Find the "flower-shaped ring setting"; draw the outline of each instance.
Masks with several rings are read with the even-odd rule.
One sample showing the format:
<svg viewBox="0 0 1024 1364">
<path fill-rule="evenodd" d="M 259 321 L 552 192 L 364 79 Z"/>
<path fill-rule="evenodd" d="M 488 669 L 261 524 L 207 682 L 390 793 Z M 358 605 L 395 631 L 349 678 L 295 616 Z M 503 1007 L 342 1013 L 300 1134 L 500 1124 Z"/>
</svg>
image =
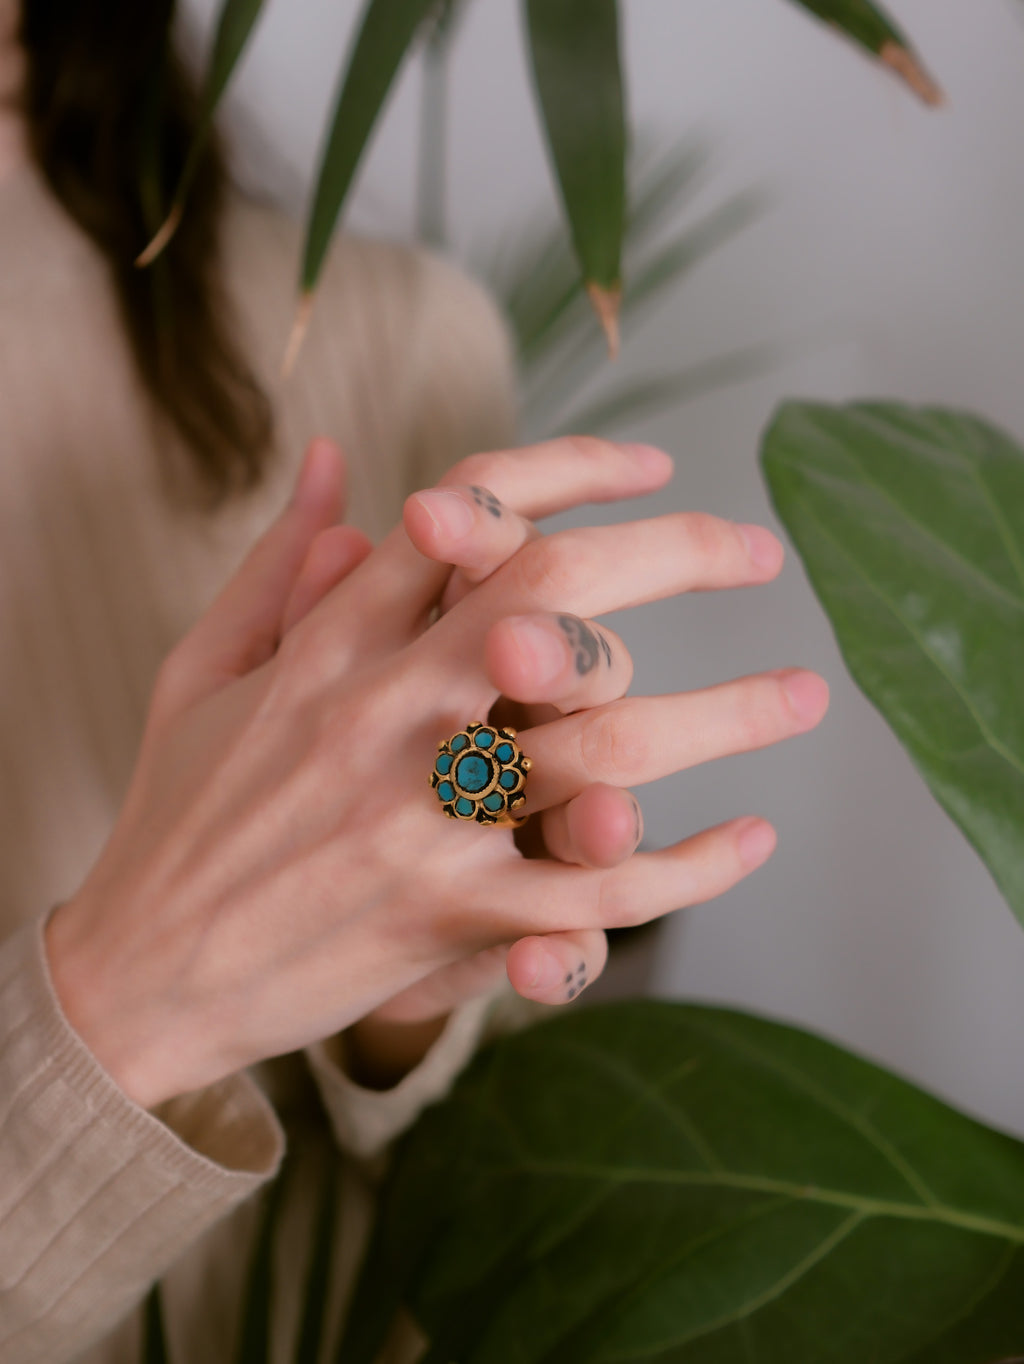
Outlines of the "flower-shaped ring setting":
<svg viewBox="0 0 1024 1364">
<path fill-rule="evenodd" d="M 455 819 L 489 825 L 515 826 L 523 822 L 514 812 L 525 803 L 525 782 L 532 763 L 517 746 L 516 730 L 474 722 L 440 745 L 430 780 L 446 815 Z"/>
</svg>

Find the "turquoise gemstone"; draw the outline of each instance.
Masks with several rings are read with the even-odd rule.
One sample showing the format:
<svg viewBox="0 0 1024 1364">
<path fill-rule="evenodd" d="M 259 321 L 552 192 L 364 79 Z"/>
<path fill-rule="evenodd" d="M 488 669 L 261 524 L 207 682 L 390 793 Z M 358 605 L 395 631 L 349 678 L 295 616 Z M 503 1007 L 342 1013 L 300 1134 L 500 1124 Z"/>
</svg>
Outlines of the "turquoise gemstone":
<svg viewBox="0 0 1024 1364">
<path fill-rule="evenodd" d="M 469 742 L 467 736 L 463 734 L 459 734 L 452 739 L 449 746 L 453 752 L 457 752 L 466 747 Z"/>
<path fill-rule="evenodd" d="M 511 790 L 515 788 L 518 782 L 518 774 L 513 771 L 506 771 L 501 774 L 499 778 L 499 785 L 506 790 Z"/>
<path fill-rule="evenodd" d="M 499 792 L 494 792 L 484 798 L 483 803 L 486 810 L 493 813 L 502 810 L 504 803 L 504 799 Z"/>
<path fill-rule="evenodd" d="M 439 784 L 437 788 L 438 795 L 443 802 L 449 802 L 454 798 L 455 794 L 454 788 L 451 783 L 446 781 Z"/>
<path fill-rule="evenodd" d="M 482 791 L 490 785 L 493 773 L 492 765 L 485 757 L 475 753 L 469 753 L 459 759 L 455 772 L 455 780 L 462 789 L 474 794 Z"/>
<path fill-rule="evenodd" d="M 443 753 L 438 758 L 435 764 L 436 770 L 443 775 L 447 775 L 450 771 L 454 760 L 451 754 L 447 753 Z"/>
<path fill-rule="evenodd" d="M 493 744 L 495 736 L 493 732 L 489 730 L 479 730 L 474 737 L 474 742 L 478 748 L 488 748 Z"/>
<path fill-rule="evenodd" d="M 473 802 L 467 799 L 460 797 L 456 802 L 455 809 L 458 814 L 465 816 L 472 815 L 474 808 Z"/>
<path fill-rule="evenodd" d="M 514 756 L 514 750 L 511 744 L 506 742 L 499 745 L 495 751 L 495 756 L 502 762 L 508 762 L 512 760 Z"/>
</svg>

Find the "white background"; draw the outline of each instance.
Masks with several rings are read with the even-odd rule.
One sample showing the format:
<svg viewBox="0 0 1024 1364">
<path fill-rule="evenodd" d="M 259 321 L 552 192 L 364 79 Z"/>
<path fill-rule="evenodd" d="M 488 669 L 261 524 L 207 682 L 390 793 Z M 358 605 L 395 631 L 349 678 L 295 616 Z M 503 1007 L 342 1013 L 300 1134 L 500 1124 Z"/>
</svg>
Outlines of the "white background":
<svg viewBox="0 0 1024 1364">
<path fill-rule="evenodd" d="M 758 224 L 707 263 L 636 339 L 614 375 L 684 364 L 756 340 L 796 341 L 799 355 L 768 376 L 701 399 L 635 430 L 675 453 L 678 473 L 669 490 L 636 512 L 693 508 L 773 524 L 756 460 L 759 435 L 780 397 L 890 397 L 971 407 L 1024 437 L 1024 5 L 1015 0 L 891 0 L 891 7 L 950 96 L 943 112 L 926 112 L 894 79 L 785 0 L 622 0 L 631 99 L 637 123 L 670 140 L 700 130 L 717 151 L 703 206 L 746 184 L 766 186 L 773 206 Z M 768 752 L 722 762 L 644 788 L 649 841 L 660 845 L 733 814 L 762 813 L 780 830 L 773 862 L 725 898 L 676 917 L 665 935 L 655 986 L 663 994 L 734 1002 L 810 1025 L 884 1061 L 991 1121 L 1024 1133 L 1024 936 L 971 850 L 938 807 L 885 725 L 848 679 L 825 620 L 793 552 L 778 583 L 757 591 L 674 600 L 613 621 L 637 655 L 636 691 L 673 691 L 768 667 L 801 662 L 822 671 L 832 685 L 832 711 L 818 732 Z M 456 245 L 465 259 L 551 200 L 551 185 L 532 113 L 514 0 L 473 0 L 458 45 L 453 72 L 451 214 Z M 278 0 L 270 5 L 233 96 L 235 121 L 243 114 L 246 176 L 301 212 L 340 57 L 356 8 L 354 0 Z M 412 218 L 418 73 L 410 68 L 372 150 L 350 222 L 394 235 L 408 232 Z M 193 0 L 194 13 L 207 20 L 213 0 Z"/>
</svg>

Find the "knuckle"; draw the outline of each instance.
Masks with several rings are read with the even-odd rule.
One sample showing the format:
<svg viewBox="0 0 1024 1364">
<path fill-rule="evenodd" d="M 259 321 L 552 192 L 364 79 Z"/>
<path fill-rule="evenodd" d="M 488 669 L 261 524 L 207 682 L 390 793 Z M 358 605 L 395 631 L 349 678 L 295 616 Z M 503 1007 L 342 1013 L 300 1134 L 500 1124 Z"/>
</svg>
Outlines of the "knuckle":
<svg viewBox="0 0 1024 1364">
<path fill-rule="evenodd" d="M 716 560 L 728 546 L 729 536 L 729 524 L 709 513 L 697 512 L 683 513 L 683 529 L 688 543 L 693 553 L 702 560 Z"/>
<path fill-rule="evenodd" d="M 566 533 L 528 541 L 514 560 L 522 589 L 535 603 L 554 609 L 572 595 L 579 570 L 579 556 L 573 549 Z"/>
<path fill-rule="evenodd" d="M 611 442 L 598 436 L 570 434 L 560 439 L 560 443 L 572 454 L 587 464 L 603 465 L 618 454 L 617 447 Z"/>
<path fill-rule="evenodd" d="M 579 740 L 579 758 L 585 776 L 591 781 L 606 781 L 616 785 L 627 785 L 641 779 L 648 760 L 649 743 L 642 726 L 637 723 L 628 702 L 613 702 L 601 710 L 590 713 L 581 725 Z"/>
</svg>

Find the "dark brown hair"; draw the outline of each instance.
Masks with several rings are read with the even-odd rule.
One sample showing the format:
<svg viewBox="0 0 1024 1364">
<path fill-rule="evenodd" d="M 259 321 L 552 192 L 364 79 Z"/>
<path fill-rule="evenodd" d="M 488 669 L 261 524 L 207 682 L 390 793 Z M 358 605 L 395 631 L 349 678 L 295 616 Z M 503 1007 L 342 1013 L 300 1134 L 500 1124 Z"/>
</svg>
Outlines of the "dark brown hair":
<svg viewBox="0 0 1024 1364">
<path fill-rule="evenodd" d="M 25 107 L 33 156 L 56 198 L 101 251 L 109 265 L 125 329 L 143 384 L 157 407 L 176 428 L 193 460 L 199 494 L 211 505 L 259 481 L 267 461 L 272 429 L 271 408 L 236 339 L 219 267 L 219 222 L 228 181 L 219 143 L 211 139 L 192 185 L 187 210 L 174 238 L 153 267 L 140 271 L 133 262 L 159 225 L 184 164 L 197 118 L 196 90 L 171 47 L 170 32 L 175 0 L 23 0 L 21 38 L 27 57 Z"/>
</svg>

